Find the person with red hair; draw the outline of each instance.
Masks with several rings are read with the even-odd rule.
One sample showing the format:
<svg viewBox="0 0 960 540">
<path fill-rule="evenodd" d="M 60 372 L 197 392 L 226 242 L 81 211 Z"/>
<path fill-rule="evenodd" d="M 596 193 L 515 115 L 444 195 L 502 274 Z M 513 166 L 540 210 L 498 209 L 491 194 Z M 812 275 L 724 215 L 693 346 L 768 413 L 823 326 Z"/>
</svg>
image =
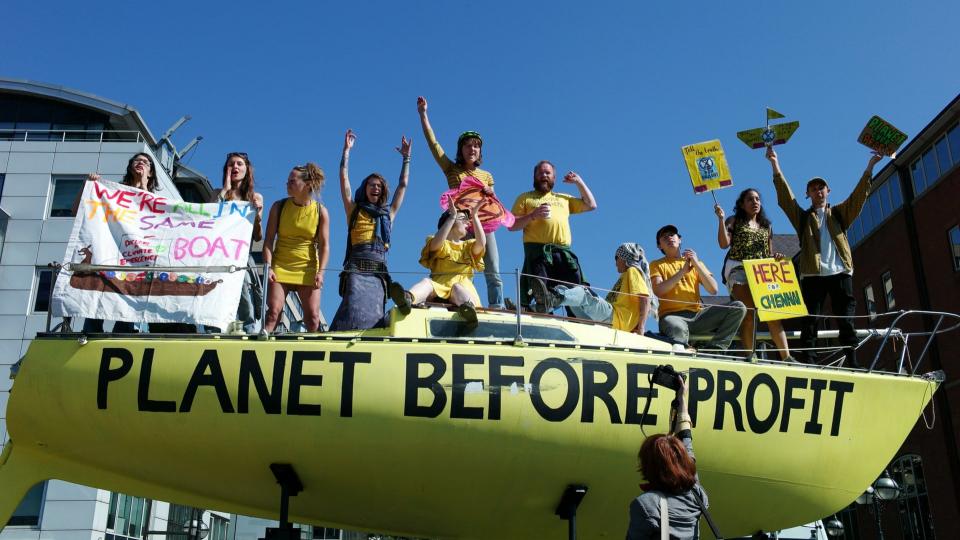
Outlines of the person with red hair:
<svg viewBox="0 0 960 540">
<path fill-rule="evenodd" d="M 680 388 L 677 393 L 678 413 L 675 433 L 657 434 L 645 439 L 638 453 L 639 470 L 647 481 L 641 487 L 645 492 L 631 502 L 629 510 L 629 524 L 626 536 L 627 540 L 661 539 L 661 529 L 667 526 L 671 540 L 695 540 L 700 538 L 699 520 L 704 508 L 708 506 L 707 495 L 698 479 L 692 443 L 691 420 L 688 412 L 686 396 L 687 390 L 686 382 L 680 377 Z"/>
</svg>

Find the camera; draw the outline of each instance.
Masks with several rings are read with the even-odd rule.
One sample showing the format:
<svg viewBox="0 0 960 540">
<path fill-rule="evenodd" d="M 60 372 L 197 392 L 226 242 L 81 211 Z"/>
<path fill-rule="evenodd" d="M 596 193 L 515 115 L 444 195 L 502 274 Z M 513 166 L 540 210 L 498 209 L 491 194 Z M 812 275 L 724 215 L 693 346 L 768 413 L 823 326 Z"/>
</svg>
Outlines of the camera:
<svg viewBox="0 0 960 540">
<path fill-rule="evenodd" d="M 679 391 L 683 375 L 679 373 L 670 365 L 658 365 L 651 374 L 652 383 L 671 389 L 675 391 Z"/>
</svg>

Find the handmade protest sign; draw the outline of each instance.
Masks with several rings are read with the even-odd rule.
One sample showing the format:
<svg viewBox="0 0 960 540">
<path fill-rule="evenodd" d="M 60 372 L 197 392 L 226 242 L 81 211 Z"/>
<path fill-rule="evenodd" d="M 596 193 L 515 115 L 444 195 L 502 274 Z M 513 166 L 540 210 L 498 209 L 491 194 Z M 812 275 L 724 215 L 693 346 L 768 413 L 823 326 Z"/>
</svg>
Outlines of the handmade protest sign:
<svg viewBox="0 0 960 540">
<path fill-rule="evenodd" d="M 878 116 L 874 115 L 868 122 L 858 137 L 858 142 L 884 155 L 894 157 L 898 148 L 907 140 L 908 136 L 889 123 Z"/>
<path fill-rule="evenodd" d="M 196 204 L 170 200 L 132 187 L 105 181 L 87 181 L 84 188 L 63 263 L 72 263 L 129 267 L 123 270 L 75 271 L 66 266 L 60 271 L 52 296 L 53 315 L 137 322 L 190 322 L 226 328 L 235 317 L 249 251 L 253 223 L 256 211 L 248 202 L 227 201 L 210 204 Z M 156 270 L 152 267 L 184 267 L 183 271 Z M 222 267 L 239 267 L 237 272 L 223 272 Z M 221 267 L 220 271 L 203 271 L 208 267 Z"/>
<path fill-rule="evenodd" d="M 481 205 L 478 215 L 485 233 L 493 232 L 502 225 L 509 227 L 515 223 L 515 217 L 510 211 L 506 209 L 495 195 L 484 195 L 483 190 L 487 186 L 473 176 L 466 176 L 458 187 L 444 192 L 440 198 L 440 207 L 446 210 L 451 202 L 455 205 L 458 210 L 470 210 L 477 204 Z"/>
<path fill-rule="evenodd" d="M 699 194 L 708 191 L 732 186 L 732 179 L 722 146 L 719 140 L 713 140 L 681 147 L 682 152 L 693 186 L 694 192 Z"/>
<path fill-rule="evenodd" d="M 749 147 L 754 149 L 783 144 L 787 142 L 799 126 L 799 121 L 785 123 L 772 125 L 738 132 L 736 136 Z"/>
<path fill-rule="evenodd" d="M 806 316 L 808 313 L 802 297 L 798 276 L 795 271 L 792 261 L 788 259 L 777 260 L 772 258 L 747 260 L 743 261 L 748 284 L 757 312 L 760 321 L 776 320 Z"/>
</svg>

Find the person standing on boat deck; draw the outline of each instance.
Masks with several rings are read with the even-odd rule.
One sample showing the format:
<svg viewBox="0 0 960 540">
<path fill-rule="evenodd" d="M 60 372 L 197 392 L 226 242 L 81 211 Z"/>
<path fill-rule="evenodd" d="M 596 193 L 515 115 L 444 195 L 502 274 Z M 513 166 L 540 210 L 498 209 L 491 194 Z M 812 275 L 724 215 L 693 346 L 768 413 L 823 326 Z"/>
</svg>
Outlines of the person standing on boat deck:
<svg viewBox="0 0 960 540">
<path fill-rule="evenodd" d="M 360 330 L 372 328 L 383 323 L 385 305 L 390 278 L 386 262 L 386 255 L 390 245 L 393 220 L 400 208 L 407 188 L 412 142 L 403 137 L 397 150 L 402 156 L 402 165 L 399 182 L 392 201 L 388 207 L 389 188 L 385 179 L 379 173 L 372 173 L 363 180 L 352 197 L 348 173 L 349 155 L 356 139 L 351 129 L 346 131 L 340 166 L 340 190 L 348 225 L 347 246 L 340 281 L 339 291 L 342 301 L 330 326 L 330 330 Z"/>
<path fill-rule="evenodd" d="M 478 168 L 482 163 L 482 137 L 475 131 L 465 131 L 458 137 L 455 161 L 450 160 L 437 140 L 429 120 L 427 110 L 428 106 L 427 101 L 423 96 L 418 96 L 417 101 L 418 110 L 424 135 L 431 152 L 447 180 L 449 189 L 457 188 L 464 179 L 471 176 L 485 184 L 484 195 L 494 195 L 494 180 L 490 172 Z M 499 269 L 499 255 L 495 233 L 494 231 L 485 234 L 484 275 L 487 289 L 488 308 L 504 309 L 504 300 L 502 280 Z"/>
<path fill-rule="evenodd" d="M 572 237 L 569 222 L 569 215 L 595 210 L 597 206 L 596 200 L 584 181 L 576 172 L 568 172 L 564 177 L 564 183 L 575 184 L 580 194 L 579 199 L 564 193 L 554 193 L 555 177 L 555 167 L 550 161 L 542 160 L 535 165 L 533 172 L 533 189 L 518 196 L 511 210 L 517 219 L 509 231 L 523 230 L 524 258 L 521 281 L 520 304 L 529 308 L 530 275 L 543 278 L 551 290 L 557 285 L 556 280 L 572 284 L 586 284 L 579 261 L 571 249 Z"/>
<path fill-rule="evenodd" d="M 211 201 L 223 203 L 235 201 L 250 202 L 250 208 L 256 212 L 254 220 L 251 242 L 258 242 L 262 240 L 262 220 L 263 196 L 255 191 L 254 182 L 254 169 L 246 152 L 232 152 L 227 155 L 223 170 L 223 186 Z M 248 257 L 248 264 L 244 274 L 244 278 L 236 318 L 242 322 L 244 331 L 248 333 L 256 333 L 256 315 L 261 303 L 259 298 L 255 298 L 254 287 L 255 274 L 251 276 L 250 261 Z"/>
<path fill-rule="evenodd" d="M 696 540 L 700 538 L 699 521 L 704 508 L 710 507 L 708 497 L 699 481 L 692 441 L 692 423 L 687 404 L 687 383 L 681 379 L 677 396 L 678 408 L 676 432 L 669 434 L 655 434 L 645 439 L 638 453 L 639 469 L 647 483 L 640 485 L 644 492 L 632 501 L 629 507 L 629 523 L 626 535 L 626 540 L 660 540 L 662 527 L 665 522 L 669 530 L 669 538 L 679 540 Z M 667 510 L 667 516 L 662 519 L 661 510 L 664 506 Z"/>
<path fill-rule="evenodd" d="M 651 307 L 656 311 L 656 298 L 650 299 L 650 288 L 649 266 L 642 247 L 635 243 L 624 243 L 619 246 L 615 254 L 615 263 L 620 276 L 605 300 L 593 295 L 586 287 L 580 285 L 569 287 L 565 285 L 558 285 L 551 290 L 541 279 L 535 278 L 531 280 L 533 295 L 538 305 L 544 306 L 548 312 L 559 306 L 569 307 L 576 317 L 611 324 L 615 329 L 645 335 L 646 323 Z"/>
<path fill-rule="evenodd" d="M 852 320 L 856 305 L 852 283 L 853 261 L 846 230 L 860 214 L 870 193 L 873 168 L 884 157 L 877 152 L 872 153 L 865 170 L 850 196 L 841 203 L 831 206 L 827 201 L 830 190 L 826 181 L 820 177 L 811 178 L 806 185 L 806 197 L 811 200 L 810 209 L 803 209 L 794 196 L 781 170 L 777 154 L 773 147 L 767 147 L 766 158 L 770 161 L 779 205 L 797 232 L 801 248 L 798 269 L 802 295 L 811 316 L 805 318 L 801 330 L 800 349 L 797 356 L 809 361 L 816 360 L 816 354 L 808 349 L 815 347 L 817 332 L 817 315 L 821 314 L 825 298 L 829 294 L 839 333 L 839 343 L 848 348 L 846 355 L 851 364 L 856 365 L 854 350 L 857 340 Z M 827 233 L 822 235 L 825 224 Z"/>
<path fill-rule="evenodd" d="M 765 214 L 759 193 L 756 189 L 748 188 L 740 193 L 734 208 L 734 215 L 727 219 L 722 208 L 718 203 L 713 207 L 718 220 L 718 244 L 721 249 L 729 249 L 722 272 L 724 279 L 733 299 L 742 302 L 750 310 L 756 309 L 747 282 L 747 278 L 743 263 L 744 260 L 768 258 L 772 256 L 782 260 L 783 254 L 773 253 L 772 240 L 773 236 L 771 223 Z M 781 359 L 785 361 L 795 361 L 791 356 L 782 323 L 778 320 L 772 320 L 767 323 L 772 338 L 777 347 Z M 740 327 L 740 336 L 743 349 L 753 350 L 754 342 L 755 318 L 751 314 L 745 316 Z"/>
<path fill-rule="evenodd" d="M 726 305 L 702 305 L 699 289 L 701 285 L 712 295 L 718 294 L 718 286 L 713 276 L 694 251 L 689 249 L 681 251 L 681 236 L 674 225 L 665 225 L 656 232 L 657 246 L 666 256 L 651 263 L 651 280 L 653 291 L 661 299 L 659 307 L 660 332 L 681 344 L 688 345 L 691 335 L 713 334 L 707 346 L 713 348 L 728 349 L 746 312 L 746 308 L 742 302 L 734 301 Z"/>
<path fill-rule="evenodd" d="M 288 197 L 273 203 L 269 213 L 263 249 L 264 262 L 271 265 L 269 272 L 268 307 L 264 329 L 271 333 L 278 322 L 289 290 L 296 290 L 303 309 L 303 322 L 308 332 L 317 331 L 319 324 L 319 305 L 329 253 L 329 216 L 326 208 L 314 198 L 322 188 L 324 181 L 324 173 L 315 163 L 309 163 L 293 168 L 289 174 L 286 185 Z"/>
<path fill-rule="evenodd" d="M 475 232 L 483 229 L 479 217 L 480 202 L 468 214 L 464 211 L 458 211 L 452 203 L 439 220 L 437 233 L 427 238 L 426 243 L 421 253 L 420 264 L 431 271 L 431 276 L 420 281 L 406 291 L 398 282 L 390 284 L 390 296 L 403 316 L 410 313 L 411 306 L 435 298 L 447 299 L 457 307 L 458 314 L 466 321 L 469 331 L 477 326 L 476 306 L 481 302 L 472 281 L 474 271 L 484 271 L 483 257 L 485 246 L 485 236 L 480 234 L 471 239 L 463 240 L 467 235 L 467 224 L 471 223 Z"/>
<path fill-rule="evenodd" d="M 153 193 L 158 192 L 159 186 L 155 164 L 151 156 L 145 153 L 137 153 L 130 158 L 121 184 Z M 87 333 L 104 333 L 103 319 L 84 319 L 82 332 Z M 137 333 L 136 323 L 125 321 L 115 321 L 112 333 Z M 78 194 L 73 205 L 73 212 L 75 216 L 78 210 L 83 190 Z M 92 173 L 87 176 L 88 181 L 96 182 L 102 178 L 98 173 Z"/>
</svg>

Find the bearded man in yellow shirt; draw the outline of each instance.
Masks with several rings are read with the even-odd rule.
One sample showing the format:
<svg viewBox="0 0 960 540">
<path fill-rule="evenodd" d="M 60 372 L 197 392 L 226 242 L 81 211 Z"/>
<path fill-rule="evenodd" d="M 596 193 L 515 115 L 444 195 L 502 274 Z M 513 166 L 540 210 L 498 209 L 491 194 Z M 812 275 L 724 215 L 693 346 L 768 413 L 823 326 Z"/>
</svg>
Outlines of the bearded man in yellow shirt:
<svg viewBox="0 0 960 540">
<path fill-rule="evenodd" d="M 564 177 L 564 183 L 575 184 L 580 192 L 580 199 L 567 194 L 553 192 L 555 181 L 555 167 L 551 162 L 543 160 L 534 167 L 533 190 L 522 194 L 517 198 L 512 208 L 516 220 L 510 231 L 523 230 L 524 258 L 521 281 L 521 305 L 529 308 L 531 280 L 528 276 L 541 277 L 551 291 L 560 281 L 569 284 L 586 284 L 578 259 L 571 249 L 572 237 L 569 224 L 569 215 L 596 210 L 597 203 L 583 179 L 575 172 L 568 172 Z M 538 304 L 536 310 L 543 312 L 546 308 Z"/>
<path fill-rule="evenodd" d="M 689 249 L 681 251 L 681 236 L 674 225 L 665 225 L 656 232 L 657 246 L 666 256 L 651 263 L 651 282 L 653 291 L 661 300 L 658 312 L 660 321 L 660 332 L 677 342 L 688 346 L 691 335 L 712 335 L 707 348 L 728 349 L 746 313 L 746 306 L 741 302 L 735 301 L 728 304 L 703 306 L 699 290 L 701 285 L 712 295 L 717 294 L 718 288 L 716 280 L 694 251 Z"/>
</svg>

